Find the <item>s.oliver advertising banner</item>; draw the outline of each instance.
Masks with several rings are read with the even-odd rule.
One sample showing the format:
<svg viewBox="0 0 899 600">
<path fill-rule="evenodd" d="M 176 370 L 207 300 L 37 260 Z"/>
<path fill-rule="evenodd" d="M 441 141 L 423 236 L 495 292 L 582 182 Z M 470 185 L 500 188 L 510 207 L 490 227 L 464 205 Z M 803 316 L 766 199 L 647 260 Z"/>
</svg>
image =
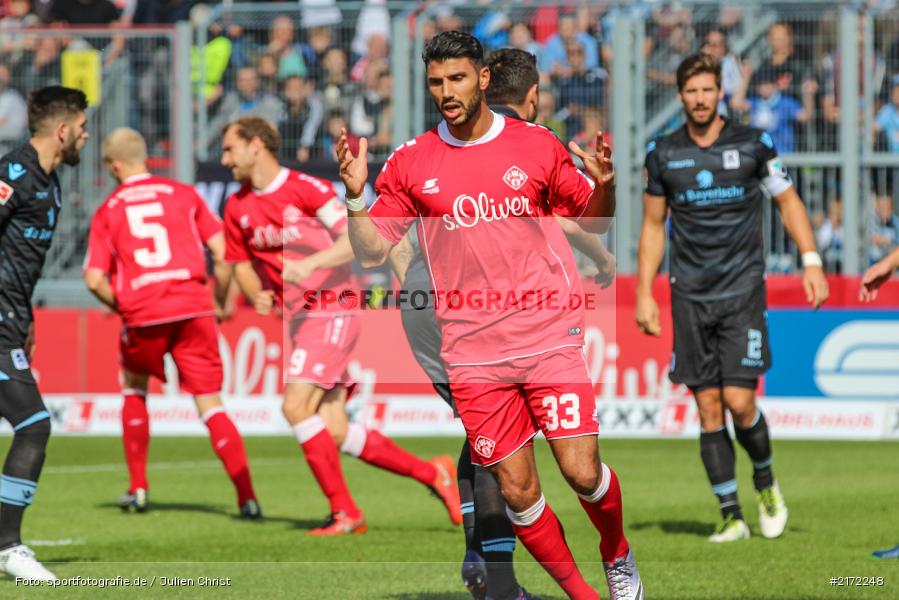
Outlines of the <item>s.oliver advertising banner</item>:
<svg viewBox="0 0 899 600">
<path fill-rule="evenodd" d="M 805 309 L 800 279 L 780 276 L 768 280 L 769 318 L 774 365 L 763 385 L 763 405 L 773 429 L 780 437 L 858 439 L 899 438 L 899 284 L 893 280 L 882 291 L 875 311 L 857 304 L 858 279 L 832 278 L 832 307 L 815 312 Z M 699 430 L 690 392 L 666 378 L 671 346 L 670 299 L 666 283 L 658 280 L 656 290 L 662 316 L 662 337 L 644 337 L 633 323 L 635 278 L 622 275 L 613 288 L 603 291 L 585 282 L 588 292 L 614 297 L 615 313 L 589 316 L 585 333 L 587 361 L 599 403 L 600 422 L 606 435 L 635 436 L 693 436 Z M 100 309 L 37 309 L 37 349 L 34 368 L 58 432 L 89 434 L 119 434 L 120 372 L 118 362 L 119 318 Z M 407 346 L 397 309 L 363 310 L 362 334 L 349 373 L 359 385 L 349 407 L 355 416 L 393 435 L 458 435 L 462 431 L 450 412 L 433 393 Z M 226 403 L 244 434 L 275 434 L 289 431 L 279 411 L 284 356 L 282 322 L 274 317 L 262 318 L 246 307 L 221 325 L 220 347 L 225 369 L 224 393 Z M 151 416 L 156 434 L 204 434 L 190 400 L 177 392 L 177 371 L 169 364 L 170 385 L 152 387 Z"/>
</svg>

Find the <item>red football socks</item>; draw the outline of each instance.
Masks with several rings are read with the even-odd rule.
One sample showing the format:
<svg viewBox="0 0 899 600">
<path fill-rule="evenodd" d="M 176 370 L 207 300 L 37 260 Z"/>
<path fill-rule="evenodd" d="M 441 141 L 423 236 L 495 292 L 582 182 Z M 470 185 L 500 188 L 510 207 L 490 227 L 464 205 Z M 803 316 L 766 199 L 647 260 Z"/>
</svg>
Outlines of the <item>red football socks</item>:
<svg viewBox="0 0 899 600">
<path fill-rule="evenodd" d="M 244 444 L 240 434 L 222 406 L 209 411 L 202 417 L 208 429 L 212 446 L 225 468 L 236 489 L 238 506 L 242 506 L 247 501 L 256 498 L 253 488 Z"/>
<path fill-rule="evenodd" d="M 351 423 L 348 428 L 347 436 L 341 447 L 341 451 L 357 457 L 368 464 L 387 470 L 396 474 L 413 478 L 425 485 L 429 486 L 433 484 L 437 476 L 437 470 L 433 465 L 403 449 L 376 430 L 367 430 L 359 424 Z"/>
<path fill-rule="evenodd" d="M 541 495 L 539 502 L 522 513 L 513 513 L 509 510 L 509 516 L 516 534 L 526 548 L 571 598 L 581 600 L 599 600 L 599 594 L 586 583 L 577 566 L 565 539 L 564 530 L 559 520 Z"/>
<path fill-rule="evenodd" d="M 137 390 L 127 389 L 123 391 L 124 401 L 122 412 L 122 423 L 124 452 L 130 478 L 129 493 L 133 493 L 138 488 L 148 489 L 146 470 L 149 441 L 149 419 L 144 392 Z"/>
<path fill-rule="evenodd" d="M 623 531 L 622 502 L 620 485 L 616 473 L 603 463 L 603 481 L 595 493 L 589 497 L 579 496 L 581 504 L 593 524 L 601 536 L 600 551 L 603 561 L 610 562 L 617 558 L 625 556 L 630 548 Z"/>
<path fill-rule="evenodd" d="M 338 450 L 321 417 L 316 415 L 302 421 L 294 427 L 295 434 L 303 449 L 308 464 L 321 489 L 329 500 L 332 513 L 344 512 L 351 517 L 358 517 L 361 513 L 352 498 L 345 481 L 340 464 Z"/>
</svg>

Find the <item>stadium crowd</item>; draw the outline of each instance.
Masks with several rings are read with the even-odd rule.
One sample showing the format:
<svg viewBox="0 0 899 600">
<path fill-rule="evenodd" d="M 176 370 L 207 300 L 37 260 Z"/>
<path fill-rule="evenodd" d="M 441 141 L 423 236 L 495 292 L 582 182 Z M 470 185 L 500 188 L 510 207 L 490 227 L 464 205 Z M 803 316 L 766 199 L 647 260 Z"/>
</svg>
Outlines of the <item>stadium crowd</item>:
<svg viewBox="0 0 899 600">
<path fill-rule="evenodd" d="M 384 160 L 392 149 L 393 85 L 390 57 L 391 17 L 396 11 L 383 0 L 366 0 L 360 11 L 333 0 L 307 2 L 288 15 L 265 12 L 209 20 L 214 3 L 189 0 L 1 0 L 0 11 L 0 129 L 0 153 L 7 151 L 26 136 L 25 96 L 29 90 L 61 80 L 61 52 L 86 45 L 74 35 L 62 37 L 29 35 L 30 27 L 163 25 L 190 18 L 197 25 L 210 23 L 206 47 L 193 50 L 205 56 L 205 69 L 193 72 L 199 96 L 205 99 L 209 124 L 197 139 L 213 156 L 219 148 L 222 125 L 244 114 L 264 116 L 278 125 L 283 141 L 280 158 L 287 161 L 336 160 L 335 144 L 342 127 L 354 137 L 368 136 L 373 159 Z M 539 122 L 553 129 L 559 137 L 587 145 L 591 133 L 609 123 L 612 30 L 616 10 L 636 11 L 646 21 L 646 114 L 652 116 L 675 100 L 674 67 L 689 53 L 702 49 L 722 61 L 725 97 L 720 110 L 743 122 L 769 131 L 780 153 L 836 150 L 840 117 L 838 23 L 832 4 L 811 19 L 808 11 L 785 9 L 762 39 L 750 38 L 745 10 L 722 1 L 720 6 L 691 9 L 687 4 L 648 2 L 621 7 L 609 2 L 537 5 L 521 2 L 494 4 L 482 1 L 471 4 L 451 2 L 410 2 L 410 17 L 423 32 L 425 41 L 444 30 L 470 31 L 490 50 L 513 46 L 536 54 L 542 78 Z M 896 19 L 876 18 L 872 77 L 860 83 L 876 100 L 871 134 L 876 151 L 899 152 L 899 28 Z M 107 65 L 128 53 L 141 89 L 140 127 L 148 136 L 152 148 L 165 147 L 168 135 L 153 124 L 155 115 L 168 110 L 159 72 L 165 64 L 147 58 L 136 45 L 112 35 L 101 48 Z M 899 226 L 892 201 L 894 174 L 881 168 L 866 211 L 868 260 L 872 264 L 899 244 Z M 825 203 L 814 216 L 821 248 L 830 270 L 839 271 L 842 229 L 838 174 L 828 186 Z M 871 15 L 886 17 L 897 12 L 895 2 L 869 2 Z M 429 103 L 426 112 L 430 124 L 437 121 L 438 114 Z M 859 29 L 862 45 L 866 29 L 861 17 Z M 662 129 L 680 125 L 676 117 Z M 744 52 L 733 49 L 738 40 Z"/>
</svg>

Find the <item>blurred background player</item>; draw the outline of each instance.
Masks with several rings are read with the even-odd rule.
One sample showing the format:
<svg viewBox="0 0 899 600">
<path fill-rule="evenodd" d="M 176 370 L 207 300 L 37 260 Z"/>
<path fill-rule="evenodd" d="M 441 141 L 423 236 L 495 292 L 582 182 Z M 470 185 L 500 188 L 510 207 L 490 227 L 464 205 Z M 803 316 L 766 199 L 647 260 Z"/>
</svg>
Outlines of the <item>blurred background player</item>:
<svg viewBox="0 0 899 600">
<path fill-rule="evenodd" d="M 614 176 L 609 149 L 597 132 L 597 155 L 588 155 L 574 143 L 569 147 L 584 163 L 590 177 L 583 177 L 558 139 L 545 128 L 490 112 L 485 95 L 490 79 L 481 44 L 468 34 L 450 31 L 438 34 L 426 45 L 422 58 L 426 66 L 429 91 L 444 119 L 437 127 L 400 147 L 386 164 L 377 180 L 378 199 L 369 212 L 361 195 L 368 176 L 366 139 L 361 139 L 358 155 L 350 152 L 345 134 L 339 142 L 340 174 L 346 186 L 350 237 L 356 256 L 365 267 L 381 264 L 413 223 L 420 223 L 421 244 L 436 290 L 458 290 L 461 296 L 480 291 L 516 292 L 552 290 L 560 295 L 559 306 L 581 291 L 571 249 L 558 242 L 562 233 L 551 211 L 581 220 L 590 231 L 604 232 L 614 211 Z M 497 476 L 516 536 L 571 598 L 599 598 L 576 567 L 560 522 L 542 496 L 531 439 L 542 430 L 563 473 L 601 537 L 600 552 L 612 599 L 641 599 L 645 596 L 634 558 L 623 532 L 620 485 L 614 472 L 599 460 L 594 395 L 582 352 L 585 315 L 581 310 L 542 310 L 536 303 L 512 309 L 461 304 L 452 308 L 438 296 L 435 311 L 442 338 L 442 353 L 453 397 L 472 449 L 471 458 Z M 531 205 L 529 198 L 546 200 Z"/>
<path fill-rule="evenodd" d="M 214 262 L 216 304 L 224 304 L 231 272 L 224 260 L 225 242 L 221 224 L 191 186 L 151 175 L 146 167 L 147 149 L 144 138 L 136 131 L 123 127 L 110 133 L 103 143 L 103 162 L 119 185 L 100 206 L 92 219 L 84 277 L 87 287 L 103 303 L 122 317 L 120 353 L 124 375 L 122 420 L 124 452 L 130 476 L 129 490 L 118 500 L 121 507 L 142 512 L 148 509 L 147 459 L 149 443 L 149 417 L 146 400 L 150 375 L 165 381 L 164 354 L 170 353 L 177 368 L 181 389 L 193 395 L 200 418 L 207 427 L 213 448 L 235 487 L 241 517 L 252 519 L 262 517 L 252 484 L 245 448 L 241 435 L 229 417 L 220 399 L 223 376 L 214 306 L 206 282 L 207 265 L 204 245 L 210 252 Z"/>
<path fill-rule="evenodd" d="M 780 211 L 785 226 L 801 252 L 804 269 L 803 284 L 809 303 L 816 308 L 828 298 L 828 288 L 806 210 L 781 162 L 769 134 L 720 117 L 717 107 L 723 97 L 720 64 L 710 55 L 698 54 L 686 58 L 677 69 L 678 96 L 684 107 L 687 124 L 670 135 L 650 142 L 646 159 L 647 178 L 642 229 L 638 252 L 637 323 L 645 334 L 660 336 L 659 310 L 651 289 L 664 255 L 666 219 L 670 211 L 672 234 L 670 269 L 674 346 L 669 374 L 671 381 L 689 386 L 696 400 L 701 424 L 700 445 L 702 460 L 724 519 L 709 540 L 721 543 L 749 538 L 750 534 L 737 499 L 734 446 L 725 425 L 725 408 L 733 416 L 736 438 L 752 460 L 761 532 L 767 538 L 779 537 L 787 524 L 788 512 L 772 470 L 772 454 L 767 424 L 755 401 L 758 377 L 770 367 L 764 274 L 765 268 L 762 220 L 765 188 Z"/>
<path fill-rule="evenodd" d="M 345 408 L 348 378 L 346 369 L 359 333 L 360 317 L 336 301 L 326 304 L 323 297 L 353 294 L 355 281 L 349 263 L 353 257 L 346 231 L 346 212 L 330 183 L 281 166 L 277 159 L 280 142 L 278 131 L 271 123 L 259 117 L 243 117 L 224 127 L 222 162 L 244 186 L 228 199 L 225 209 L 226 255 L 240 289 L 261 315 L 270 314 L 276 304 L 284 314 L 288 347 L 283 412 L 294 431 L 317 482 L 329 500 L 331 513 L 323 526 L 308 532 L 315 535 L 336 535 L 367 532 L 364 516 L 351 497 L 342 472 L 337 449 L 369 464 L 417 480 L 435 493 L 444 503 L 454 524 L 462 523 L 453 461 L 447 455 L 424 461 L 401 448 L 377 431 L 349 421 Z"/>
<path fill-rule="evenodd" d="M 55 576 L 36 560 L 33 552 L 21 542 L 21 524 L 25 509 L 33 502 L 51 428 L 50 419 L 30 367 L 34 351 L 34 325 L 31 298 L 53 239 L 62 205 L 62 193 L 56 171 L 61 164 L 78 165 L 80 151 L 88 139 L 85 95 L 80 91 L 59 86 L 49 86 L 33 92 L 28 101 L 29 141 L 0 158 L 0 415 L 11 423 L 14 433 L 0 476 L 0 571 L 12 576 L 40 580 L 56 580 Z"/>
</svg>

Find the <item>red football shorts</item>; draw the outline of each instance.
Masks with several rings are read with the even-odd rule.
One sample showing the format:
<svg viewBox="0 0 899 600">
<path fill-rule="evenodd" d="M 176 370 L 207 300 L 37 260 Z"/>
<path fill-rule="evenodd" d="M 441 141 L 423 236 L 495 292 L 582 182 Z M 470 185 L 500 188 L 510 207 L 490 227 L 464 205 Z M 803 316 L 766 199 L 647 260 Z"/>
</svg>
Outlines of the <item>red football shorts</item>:
<svg viewBox="0 0 899 600">
<path fill-rule="evenodd" d="M 485 466 L 496 464 L 530 442 L 541 430 L 548 440 L 598 434 L 599 426 L 596 415 L 595 397 L 581 347 L 566 347 L 537 355 L 489 365 L 447 366 L 454 402 L 468 436 L 473 462 Z"/>
<path fill-rule="evenodd" d="M 130 372 L 150 375 L 165 381 L 163 355 L 170 352 L 178 370 L 180 385 L 183 391 L 195 396 L 220 393 L 222 387 L 223 369 L 218 343 L 218 330 L 214 316 L 205 316 L 156 325 L 122 328 L 120 355 L 122 366 Z"/>
<path fill-rule="evenodd" d="M 336 315 L 334 316 L 317 316 L 294 319 L 287 324 L 288 329 L 286 338 L 290 344 L 289 352 L 285 352 L 285 362 L 284 371 L 287 383 L 313 383 L 322 388 L 331 389 L 340 384 L 350 387 L 350 378 L 347 372 L 347 368 L 360 333 L 359 317 L 355 315 Z"/>
</svg>

